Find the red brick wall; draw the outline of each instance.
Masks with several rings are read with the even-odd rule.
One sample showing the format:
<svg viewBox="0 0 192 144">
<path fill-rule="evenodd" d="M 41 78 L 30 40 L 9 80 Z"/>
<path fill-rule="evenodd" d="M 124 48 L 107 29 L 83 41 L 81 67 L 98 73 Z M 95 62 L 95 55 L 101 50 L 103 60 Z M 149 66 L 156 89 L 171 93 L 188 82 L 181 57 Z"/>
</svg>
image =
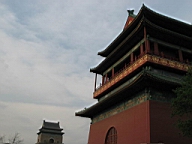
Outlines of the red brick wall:
<svg viewBox="0 0 192 144">
<path fill-rule="evenodd" d="M 179 133 L 178 129 L 173 125 L 174 121 L 174 120 L 171 116 L 171 111 L 170 104 L 168 103 L 153 101 L 147 101 L 139 105 L 133 107 L 127 110 L 110 117 L 98 122 L 93 124 L 90 126 L 90 130 L 88 144 L 104 144 L 106 135 L 108 131 L 111 127 L 115 127 L 117 131 L 117 140 L 118 144 L 130 144 L 151 143 L 155 143 L 162 142 L 165 144 L 192 144 L 192 139 L 182 137 Z"/>
<path fill-rule="evenodd" d="M 149 101 L 143 103 L 120 113 L 105 119 L 99 122 L 95 123 L 90 126 L 89 140 L 88 144 L 104 144 L 106 135 L 108 130 L 112 127 L 115 127 L 117 131 L 117 140 L 118 144 L 133 144 L 148 143 L 150 142 L 149 127 Z"/>
</svg>

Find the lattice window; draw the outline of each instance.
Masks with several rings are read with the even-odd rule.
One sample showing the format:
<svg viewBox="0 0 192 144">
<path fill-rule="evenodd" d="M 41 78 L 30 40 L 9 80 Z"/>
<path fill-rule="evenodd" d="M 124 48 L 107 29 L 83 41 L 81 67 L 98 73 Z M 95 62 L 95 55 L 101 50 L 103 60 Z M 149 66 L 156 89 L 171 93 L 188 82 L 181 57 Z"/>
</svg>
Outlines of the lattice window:
<svg viewBox="0 0 192 144">
<path fill-rule="evenodd" d="M 117 130 L 113 127 L 111 127 L 108 131 L 106 136 L 105 143 L 106 144 L 117 144 Z"/>
</svg>

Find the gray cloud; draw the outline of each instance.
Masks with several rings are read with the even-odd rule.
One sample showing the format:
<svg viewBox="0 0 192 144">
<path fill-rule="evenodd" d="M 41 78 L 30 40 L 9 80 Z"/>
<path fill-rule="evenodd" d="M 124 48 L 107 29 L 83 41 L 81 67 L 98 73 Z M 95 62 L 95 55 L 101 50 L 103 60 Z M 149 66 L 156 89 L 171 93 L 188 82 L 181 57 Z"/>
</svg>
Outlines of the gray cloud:
<svg viewBox="0 0 192 144">
<path fill-rule="evenodd" d="M 11 135 L 10 128 L 15 132 L 20 132 L 26 143 L 31 144 L 36 142 L 36 132 L 41 125 L 43 119 L 59 120 L 66 131 L 65 139 L 65 143 L 72 144 L 80 144 L 87 143 L 88 135 L 88 131 L 90 120 L 82 118 L 75 117 L 74 112 L 82 108 L 86 107 L 95 102 L 92 98 L 93 87 L 94 83 L 94 75 L 89 72 L 89 68 L 98 64 L 103 59 L 96 55 L 98 51 L 104 49 L 122 30 L 127 17 L 127 9 L 134 8 L 137 13 L 144 1 L 132 1 L 122 0 L 118 1 L 112 0 L 100 1 L 102 0 L 92 1 L 88 0 L 78 1 L 69 0 L 61 1 L 63 0 L 54 1 L 50 0 L 42 1 L 35 0 L 32 2 L 29 0 L 14 1 L 10 0 L 0 1 L 0 11 L 1 15 L 0 20 L 0 41 L 1 45 L 0 50 L 0 113 L 1 117 L 0 134 Z M 184 1 L 180 2 L 160 0 L 155 1 L 149 0 L 144 0 L 145 4 L 156 11 L 181 20 L 192 22 L 191 14 L 191 1 Z"/>
</svg>

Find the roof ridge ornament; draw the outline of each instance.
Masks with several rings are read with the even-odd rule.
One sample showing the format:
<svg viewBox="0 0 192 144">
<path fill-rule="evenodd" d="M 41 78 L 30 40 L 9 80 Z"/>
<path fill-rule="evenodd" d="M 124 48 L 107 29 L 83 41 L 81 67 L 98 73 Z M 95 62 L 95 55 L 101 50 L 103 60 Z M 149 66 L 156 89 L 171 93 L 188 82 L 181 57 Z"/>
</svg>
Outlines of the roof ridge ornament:
<svg viewBox="0 0 192 144">
<path fill-rule="evenodd" d="M 134 15 L 134 10 L 127 10 L 127 12 L 129 13 L 129 17 L 130 16 Z"/>
<path fill-rule="evenodd" d="M 146 7 L 144 3 L 143 2 L 142 7 Z"/>
<path fill-rule="evenodd" d="M 132 8 L 131 10 L 127 10 L 128 14 L 128 17 L 124 27 L 124 31 L 128 26 L 133 20 L 136 16 L 134 13 L 134 10 Z"/>
</svg>

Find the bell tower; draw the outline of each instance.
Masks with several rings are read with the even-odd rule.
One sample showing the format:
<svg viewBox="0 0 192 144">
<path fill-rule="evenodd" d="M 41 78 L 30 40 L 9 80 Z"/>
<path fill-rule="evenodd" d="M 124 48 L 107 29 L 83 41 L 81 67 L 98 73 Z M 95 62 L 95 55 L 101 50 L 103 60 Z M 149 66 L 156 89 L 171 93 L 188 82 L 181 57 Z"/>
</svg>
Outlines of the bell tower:
<svg viewBox="0 0 192 144">
<path fill-rule="evenodd" d="M 37 143 L 35 144 L 43 144 L 52 143 L 63 144 L 63 136 L 64 132 L 62 132 L 63 130 L 64 129 L 60 128 L 59 122 L 56 123 L 52 122 L 48 122 L 44 120 L 43 123 L 42 127 L 40 128 L 38 134 L 37 132 L 38 137 L 37 138 Z"/>
</svg>

